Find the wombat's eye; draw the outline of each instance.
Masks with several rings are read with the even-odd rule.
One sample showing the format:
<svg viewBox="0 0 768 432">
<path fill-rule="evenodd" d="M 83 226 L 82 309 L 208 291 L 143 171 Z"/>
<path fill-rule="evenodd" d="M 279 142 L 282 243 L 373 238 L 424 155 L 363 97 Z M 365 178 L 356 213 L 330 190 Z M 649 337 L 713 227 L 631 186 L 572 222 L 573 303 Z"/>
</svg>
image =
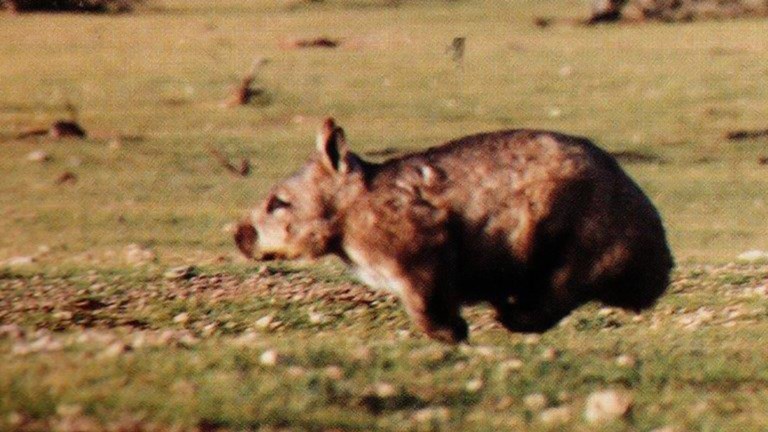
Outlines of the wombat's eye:
<svg viewBox="0 0 768 432">
<path fill-rule="evenodd" d="M 266 209 L 266 212 L 270 214 L 279 209 L 283 208 L 287 208 L 292 207 L 290 203 L 280 198 L 275 195 L 273 195 L 268 201 Z"/>
</svg>

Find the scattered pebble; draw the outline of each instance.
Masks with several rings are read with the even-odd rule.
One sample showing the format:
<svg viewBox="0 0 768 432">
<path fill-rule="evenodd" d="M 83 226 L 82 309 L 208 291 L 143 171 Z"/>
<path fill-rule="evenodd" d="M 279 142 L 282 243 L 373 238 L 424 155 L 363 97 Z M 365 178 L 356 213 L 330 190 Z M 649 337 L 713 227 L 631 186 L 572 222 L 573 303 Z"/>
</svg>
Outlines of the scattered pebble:
<svg viewBox="0 0 768 432">
<path fill-rule="evenodd" d="M 541 336 L 537 334 L 529 334 L 524 337 L 524 343 L 528 345 L 535 345 L 539 343 L 541 338 Z"/>
<path fill-rule="evenodd" d="M 756 261 L 768 260 L 768 251 L 758 250 L 751 250 L 744 252 L 737 256 L 737 259 L 741 261 L 755 262 Z"/>
<path fill-rule="evenodd" d="M 187 312 L 183 312 L 178 314 L 173 318 L 173 322 L 179 324 L 184 324 L 188 322 L 190 317 L 188 313 Z"/>
<path fill-rule="evenodd" d="M 234 222 L 230 222 L 222 226 L 221 231 L 222 233 L 229 234 L 235 234 L 237 231 L 238 227 L 238 223 Z"/>
<path fill-rule="evenodd" d="M 155 252 L 149 248 L 133 243 L 126 246 L 125 251 L 125 258 L 128 263 L 134 265 L 141 265 L 146 264 L 157 261 L 157 256 Z"/>
<path fill-rule="evenodd" d="M 36 151 L 34 151 L 29 153 L 26 157 L 27 160 L 33 162 L 46 162 L 51 160 L 51 157 L 47 152 L 40 150 Z"/>
<path fill-rule="evenodd" d="M 183 347 L 188 348 L 192 347 L 198 344 L 200 340 L 191 333 L 185 331 L 178 339 L 178 344 Z"/>
<path fill-rule="evenodd" d="M 587 421 L 592 424 L 609 422 L 623 417 L 629 412 L 633 402 L 631 395 L 617 390 L 603 390 L 594 392 L 588 396 L 585 407 L 584 416 Z"/>
<path fill-rule="evenodd" d="M 59 311 L 54 313 L 53 313 L 52 317 L 60 321 L 67 321 L 72 319 L 73 317 L 73 313 L 69 311 Z"/>
<path fill-rule="evenodd" d="M 327 316 L 319 312 L 314 312 L 310 311 L 308 314 L 309 319 L 310 323 L 315 324 L 321 324 L 325 323 L 329 320 Z"/>
<path fill-rule="evenodd" d="M 419 410 L 414 413 L 412 417 L 416 422 L 422 423 L 445 422 L 449 421 L 450 415 L 450 411 L 445 407 L 427 407 Z"/>
<path fill-rule="evenodd" d="M 178 280 L 191 279 L 199 273 L 197 269 L 193 266 L 189 265 L 185 265 L 172 268 L 166 271 L 163 275 L 165 279 L 170 280 Z"/>
<path fill-rule="evenodd" d="M 637 362 L 636 358 L 632 356 L 627 354 L 623 354 L 623 355 L 618 356 L 615 360 L 616 365 L 620 367 L 629 368 L 630 368 L 634 367 L 637 363 Z"/>
<path fill-rule="evenodd" d="M 277 352 L 274 350 L 269 350 L 262 353 L 259 359 L 260 363 L 265 366 L 274 366 L 278 364 L 279 357 Z"/>
<path fill-rule="evenodd" d="M 547 406 L 547 398 L 544 394 L 540 393 L 534 393 L 528 395 L 524 397 L 523 402 L 526 408 L 530 410 L 535 412 L 539 411 L 543 409 Z"/>
<path fill-rule="evenodd" d="M 374 385 L 373 392 L 380 398 L 384 399 L 393 397 L 397 394 L 397 390 L 394 385 L 384 382 L 379 382 Z"/>
<path fill-rule="evenodd" d="M 121 342 L 115 342 L 102 351 L 99 355 L 100 358 L 115 358 L 129 351 L 130 347 L 125 344 Z"/>
<path fill-rule="evenodd" d="M 616 310 L 612 308 L 608 307 L 604 307 L 599 309 L 597 315 L 601 317 L 605 317 L 614 315 L 616 312 Z"/>
<path fill-rule="evenodd" d="M 29 342 L 18 342 L 14 344 L 10 352 L 15 355 L 25 355 L 33 353 L 48 352 L 61 351 L 65 346 L 58 340 L 49 335 L 44 335 L 33 341 Z"/>
<path fill-rule="evenodd" d="M 544 424 L 550 426 L 562 425 L 569 422 L 572 417 L 572 409 L 568 406 L 561 406 L 557 407 L 549 408 L 543 410 L 539 415 L 539 421 Z"/>
<path fill-rule="evenodd" d="M 36 261 L 35 257 L 31 256 L 16 256 L 9 259 L 5 261 L 5 265 L 11 267 L 15 267 L 26 266 L 34 264 Z"/>
<path fill-rule="evenodd" d="M 475 379 L 468 381 L 465 386 L 466 390 L 471 393 L 475 393 L 482 389 L 484 385 L 484 383 L 482 379 Z"/>
<path fill-rule="evenodd" d="M 499 366 L 499 371 L 505 372 L 518 371 L 524 367 L 524 362 L 519 359 L 513 358 L 502 362 Z"/>
<path fill-rule="evenodd" d="M 261 338 L 256 333 L 252 331 L 248 331 L 243 333 L 234 340 L 234 345 L 242 347 L 252 346 Z"/>
<path fill-rule="evenodd" d="M 333 365 L 325 368 L 324 373 L 325 376 L 331 379 L 336 381 L 340 380 L 344 377 L 344 373 L 342 368 L 338 366 Z"/>
<path fill-rule="evenodd" d="M 266 329 L 270 327 L 274 320 L 274 317 L 271 315 L 267 315 L 255 321 L 255 326 L 258 328 L 262 329 Z"/>
<path fill-rule="evenodd" d="M 546 362 L 550 362 L 556 360 L 559 355 L 558 351 L 555 349 L 551 347 L 547 347 L 542 351 L 541 355 L 541 359 Z"/>
</svg>

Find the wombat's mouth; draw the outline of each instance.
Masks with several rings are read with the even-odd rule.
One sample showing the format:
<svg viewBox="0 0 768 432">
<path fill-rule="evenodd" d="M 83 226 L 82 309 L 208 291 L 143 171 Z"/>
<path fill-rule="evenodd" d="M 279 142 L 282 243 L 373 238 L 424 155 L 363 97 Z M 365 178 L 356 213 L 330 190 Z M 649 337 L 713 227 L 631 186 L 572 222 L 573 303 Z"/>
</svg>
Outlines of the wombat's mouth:
<svg viewBox="0 0 768 432">
<path fill-rule="evenodd" d="M 239 224 L 234 235 L 235 242 L 240 252 L 248 258 L 260 261 L 271 261 L 288 258 L 286 254 L 276 251 L 257 251 L 258 232 L 250 222 L 244 221 Z"/>
</svg>

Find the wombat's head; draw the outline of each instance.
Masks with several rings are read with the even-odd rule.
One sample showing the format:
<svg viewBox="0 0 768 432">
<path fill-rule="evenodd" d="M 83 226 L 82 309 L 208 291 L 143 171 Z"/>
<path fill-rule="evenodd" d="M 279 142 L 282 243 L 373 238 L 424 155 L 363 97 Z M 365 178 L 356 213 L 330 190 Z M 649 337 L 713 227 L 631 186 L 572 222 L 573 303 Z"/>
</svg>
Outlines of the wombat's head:
<svg viewBox="0 0 768 432">
<path fill-rule="evenodd" d="M 282 182 L 274 186 L 264 201 L 252 210 L 249 219 L 240 224 L 235 235 L 236 246 L 247 256 L 262 259 L 314 258 L 334 252 L 340 236 L 339 220 L 347 203 L 360 191 L 363 184 L 363 162 L 346 147 L 344 131 L 328 118 L 318 134 L 316 154 L 298 171 Z"/>
</svg>

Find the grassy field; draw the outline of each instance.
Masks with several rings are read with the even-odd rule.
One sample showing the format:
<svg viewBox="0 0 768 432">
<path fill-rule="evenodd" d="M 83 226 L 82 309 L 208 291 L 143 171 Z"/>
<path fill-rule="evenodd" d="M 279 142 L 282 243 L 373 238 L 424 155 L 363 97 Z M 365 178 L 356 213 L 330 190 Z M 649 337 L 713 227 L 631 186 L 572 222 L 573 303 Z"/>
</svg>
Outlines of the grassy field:
<svg viewBox="0 0 768 432">
<path fill-rule="evenodd" d="M 587 14 L 584 1 L 568 0 L 498 2 L 474 0 L 397 2 L 378 0 L 308 2 L 165 0 L 130 16 L 0 15 L 0 163 L 0 430 L 396 430 L 677 430 L 767 430 L 768 351 L 765 346 L 768 267 L 735 262 L 740 252 L 768 248 L 768 167 L 757 162 L 768 154 L 766 139 L 727 140 L 727 132 L 768 128 L 766 20 L 580 27 L 567 20 Z M 536 127 L 589 136 L 609 151 L 639 153 L 644 159 L 623 164 L 660 208 L 679 265 L 672 290 L 654 311 L 635 317 L 589 305 L 540 338 L 507 333 L 494 325 L 487 309 L 469 309 L 473 345 L 455 348 L 438 345 L 415 334 L 395 300 L 358 287 L 332 259 L 308 267 L 283 264 L 267 268 L 238 258 L 227 230 L 280 177 L 295 169 L 311 151 L 317 126 L 326 115 L 336 116 L 360 154 L 421 149 L 464 134 L 503 128 Z M 631 410 L 614 422 L 596 426 L 583 417 L 589 394 L 600 389 L 618 389 L 633 399 Z M 68 117 L 71 105 L 90 136 L 86 140 L 16 139 L 18 133 Z M 220 105 L 257 56 L 270 59 L 256 74 L 265 95 L 249 106 L 226 109 Z M 251 177 L 231 177 L 209 154 L 210 148 L 254 163 Z M 322 36 L 341 39 L 338 49 L 288 49 L 292 39 Z M 168 281 L 162 273 L 178 265 L 195 265 L 200 276 L 186 281 Z M 455 36 L 467 37 L 466 57 L 458 67 L 445 51 Z M 138 266 L 129 255 L 133 243 L 155 255 Z M 542 30 L 532 24 L 536 16 L 556 17 L 555 25 Z M 58 185 L 54 180 L 66 171 L 77 175 L 77 183 Z M 49 162 L 29 162 L 28 153 L 41 150 L 51 156 Z M 12 266 L 15 257 L 31 257 L 30 265 Z"/>
</svg>

